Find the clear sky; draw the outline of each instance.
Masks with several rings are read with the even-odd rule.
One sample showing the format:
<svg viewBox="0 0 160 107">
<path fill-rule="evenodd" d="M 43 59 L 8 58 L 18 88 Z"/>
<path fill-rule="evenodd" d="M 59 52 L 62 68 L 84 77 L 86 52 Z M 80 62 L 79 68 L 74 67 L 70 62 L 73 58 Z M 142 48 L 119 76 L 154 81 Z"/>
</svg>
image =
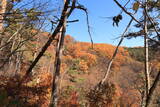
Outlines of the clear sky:
<svg viewBox="0 0 160 107">
<path fill-rule="evenodd" d="M 112 18 L 104 18 L 107 17 L 111 17 L 115 16 L 119 14 L 121 10 L 114 2 L 113 0 L 78 0 L 80 4 L 84 5 L 88 10 L 89 14 L 89 18 L 91 29 L 92 36 L 94 43 L 106 43 L 110 44 L 117 45 L 120 38 L 118 40 L 117 37 L 120 37 L 128 23 L 130 19 L 131 18 L 123 13 L 123 20 L 119 23 L 119 27 L 113 27 L 112 24 Z M 70 20 L 80 19 L 79 20 L 79 22 L 68 24 L 66 33 L 72 36 L 78 41 L 90 42 L 90 39 L 88 34 L 86 21 L 86 17 L 84 12 L 80 10 L 74 10 L 73 13 L 69 19 Z M 45 11 L 50 10 L 56 8 L 56 9 L 63 4 L 59 4 L 61 0 L 36 0 L 30 5 L 26 5 L 29 7 L 34 7 L 34 2 L 40 3 L 41 4 L 45 3 L 45 6 L 41 6 L 40 10 L 41 9 Z M 137 46 L 142 46 L 143 44 L 143 38 L 139 38 L 135 39 L 134 38 L 130 40 L 125 39 L 123 43 L 122 42 L 122 46 L 126 46 L 130 47 Z M 33 0 L 24 0 L 20 6 L 23 4 L 28 4 Z M 123 5 L 129 0 L 119 0 L 117 0 Z M 130 27 L 130 31 L 134 31 L 136 29 L 132 27 L 131 29 Z M 130 1 L 134 2 L 136 0 L 130 0 Z M 46 27 L 44 28 L 48 28 L 50 27 Z"/>
<path fill-rule="evenodd" d="M 89 14 L 89 18 L 91 29 L 92 36 L 94 41 L 94 43 L 107 43 L 111 44 L 116 45 L 119 40 L 120 39 L 115 39 L 118 37 L 122 34 L 124 30 L 130 19 L 131 18 L 124 14 L 123 15 L 123 20 L 119 23 L 119 27 L 113 27 L 112 24 L 112 19 L 104 18 L 105 17 L 112 17 L 118 15 L 121 10 L 113 1 L 114 0 L 80 0 L 78 1 L 86 7 L 87 7 Z M 68 34 L 74 37 L 76 40 L 81 41 L 90 42 L 90 39 L 87 31 L 86 18 L 85 14 L 84 12 L 79 10 L 75 10 L 69 20 L 78 19 L 79 19 L 79 22 L 69 24 L 67 30 L 67 34 Z M 137 39 L 133 39 L 129 40 L 125 39 L 125 40 L 122 44 L 122 46 L 130 46 L 128 47 L 137 46 L 142 46 L 143 44 L 143 38 L 139 38 Z M 119 0 L 122 4 L 126 4 L 124 3 L 128 0 Z M 133 31 L 134 28 L 129 29 Z M 133 1 L 135 0 L 130 0 Z"/>
</svg>

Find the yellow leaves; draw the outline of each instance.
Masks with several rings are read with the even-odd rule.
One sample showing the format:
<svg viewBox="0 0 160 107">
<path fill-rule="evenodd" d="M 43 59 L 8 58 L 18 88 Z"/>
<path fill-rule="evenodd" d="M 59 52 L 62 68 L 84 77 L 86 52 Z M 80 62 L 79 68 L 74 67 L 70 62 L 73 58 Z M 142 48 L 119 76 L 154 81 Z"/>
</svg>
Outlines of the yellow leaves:
<svg viewBox="0 0 160 107">
<path fill-rule="evenodd" d="M 135 12 L 136 11 L 139 9 L 140 3 L 138 1 L 134 3 L 132 8 Z"/>
<path fill-rule="evenodd" d="M 88 66 L 94 65 L 97 61 L 97 59 L 95 55 L 88 53 L 84 51 L 80 51 L 82 52 L 78 53 L 77 57 L 78 56 L 77 58 L 81 58 L 81 59 L 85 60 Z"/>
<path fill-rule="evenodd" d="M 87 72 L 88 69 L 87 62 L 86 62 L 83 60 L 81 60 L 79 64 L 79 69 L 82 71 Z"/>
</svg>

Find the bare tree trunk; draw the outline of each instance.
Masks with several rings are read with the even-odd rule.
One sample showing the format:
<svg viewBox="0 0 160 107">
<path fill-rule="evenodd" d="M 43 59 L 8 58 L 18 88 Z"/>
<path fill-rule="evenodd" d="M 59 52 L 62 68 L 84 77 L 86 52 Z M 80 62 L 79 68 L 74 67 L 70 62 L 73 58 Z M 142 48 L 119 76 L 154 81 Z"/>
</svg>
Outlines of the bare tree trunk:
<svg viewBox="0 0 160 107">
<path fill-rule="evenodd" d="M 145 53 L 144 51 L 145 55 L 145 62 L 144 60 L 145 68 L 145 78 L 146 84 L 145 82 L 146 88 L 146 99 L 148 96 L 150 87 L 150 83 L 149 68 L 149 63 L 148 48 L 148 39 L 149 41 L 148 36 L 148 31 L 147 26 L 148 22 L 147 24 L 148 19 L 146 14 L 147 12 L 147 3 L 146 5 L 147 1 L 148 0 L 145 0 L 144 15 L 144 35 L 145 33 L 144 38 L 144 45 Z M 147 103 L 146 101 L 145 103 Z"/>
<path fill-rule="evenodd" d="M 53 76 L 52 85 L 51 99 L 50 103 L 50 107 L 57 107 L 58 105 L 59 88 L 60 84 L 59 86 L 60 82 L 60 72 L 61 60 L 62 48 L 64 43 L 64 39 L 66 30 L 67 14 L 67 10 L 66 13 L 62 13 L 63 16 L 64 14 L 64 20 L 63 25 L 61 29 L 61 31 L 59 35 L 59 38 L 58 43 L 56 48 L 56 52 L 54 66 Z M 64 2 L 65 6 L 67 3 L 68 5 L 70 1 L 69 0 L 66 2 L 65 0 Z"/>
<path fill-rule="evenodd" d="M 3 31 L 3 23 L 5 15 L 4 14 L 6 11 L 7 4 L 7 0 L 1 0 L 0 4 L 1 2 L 0 7 L 1 7 L 0 10 L 0 36 L 1 40 L 0 41 L 0 46 L 2 46 L 4 44 L 3 37 L 1 37 L 2 35 L 1 34 Z"/>
<path fill-rule="evenodd" d="M 3 29 L 3 22 L 5 15 L 4 13 L 6 12 L 7 2 L 7 0 L 1 0 L 1 2 L 0 7 L 1 5 L 0 12 L 0 33 Z"/>
<path fill-rule="evenodd" d="M 23 52 L 17 52 L 16 57 L 16 64 L 15 71 L 15 75 L 20 72 L 21 68 L 21 64 L 22 56 Z M 21 35 L 18 35 L 18 42 L 20 43 L 22 40 L 21 36 L 20 38 Z"/>
<path fill-rule="evenodd" d="M 141 94 L 141 107 L 144 107 L 145 103 L 145 91 L 142 91 Z"/>
<path fill-rule="evenodd" d="M 24 76 L 22 81 L 26 79 L 24 78 L 28 78 L 27 77 L 32 71 L 32 70 L 34 67 L 38 62 L 43 55 L 47 49 L 51 44 L 52 42 L 60 31 L 63 25 L 65 19 L 65 15 L 67 15 L 67 19 L 71 14 L 72 12 L 76 7 L 75 6 L 76 0 L 72 0 L 72 5 L 69 11 L 70 12 L 67 12 L 69 3 L 70 3 L 70 0 L 66 0 L 63 11 L 62 10 L 62 14 L 58 24 L 56 28 L 49 39 L 48 40 L 45 45 L 44 45 L 39 53 L 35 59 L 26 72 L 25 76 Z"/>
<path fill-rule="evenodd" d="M 51 102 L 51 107 L 57 107 L 58 101 L 59 86 L 60 74 L 61 59 L 62 50 L 64 39 L 65 34 L 66 30 L 66 21 L 67 17 L 66 16 L 65 20 L 62 30 L 62 34 L 60 34 L 60 35 L 56 51 L 55 61 L 54 66 L 53 79 L 52 83 L 53 81 L 52 86 Z"/>
<path fill-rule="evenodd" d="M 66 27 L 67 19 L 71 14 L 73 11 L 75 7 L 76 0 L 74 0 L 72 1 L 72 5 L 70 9 L 71 10 L 69 10 L 64 13 L 62 13 L 62 16 L 64 16 L 64 20 L 62 28 L 61 27 L 61 32 L 59 36 L 59 40 L 57 45 L 55 58 L 54 67 L 53 77 L 52 86 L 51 98 L 50 107 L 57 107 L 58 105 L 58 100 L 60 89 L 60 74 L 61 58 L 62 50 L 64 42 L 64 39 L 66 31 Z M 66 5 L 70 3 L 70 0 L 64 0 L 64 4 Z M 68 6 L 67 7 L 68 9 Z"/>
<path fill-rule="evenodd" d="M 153 82 L 152 86 L 150 87 L 148 95 L 146 99 L 146 103 L 145 107 L 148 107 L 150 103 L 154 92 L 157 87 L 159 82 L 160 82 L 160 70 L 159 70 L 157 75 L 154 81 Z M 160 34 L 158 32 L 158 30 L 157 30 L 153 20 L 152 19 L 148 14 L 146 10 L 146 14 L 151 24 L 154 25 L 154 29 L 157 34 L 158 38 L 160 38 Z M 158 1 L 159 0 L 157 0 L 157 1 Z"/>
<path fill-rule="evenodd" d="M 62 28 L 64 22 L 65 16 L 63 15 L 67 13 L 68 5 L 69 2 L 67 2 L 71 0 L 67 0 L 67 1 L 64 7 L 60 20 L 56 28 L 51 36 L 46 43 L 42 48 L 41 50 L 35 59 L 26 72 L 25 77 L 24 75 L 24 80 L 32 71 L 32 70 L 34 67 L 38 62 L 45 52 L 55 38 L 60 31 L 61 27 Z"/>
<path fill-rule="evenodd" d="M 9 71 L 12 71 L 13 72 L 14 70 L 13 70 L 13 66 L 14 66 L 14 55 L 11 55 L 9 59 Z M 15 47 L 16 41 L 18 35 L 15 36 L 13 40 L 13 43 L 12 44 L 10 52 L 12 53 L 14 51 L 14 47 Z M 12 70 L 13 70 L 13 71 Z"/>
<path fill-rule="evenodd" d="M 16 55 L 16 62 L 15 66 L 16 64 L 15 69 L 15 75 L 20 72 L 21 68 L 21 62 L 22 56 L 22 52 L 18 52 Z"/>
</svg>

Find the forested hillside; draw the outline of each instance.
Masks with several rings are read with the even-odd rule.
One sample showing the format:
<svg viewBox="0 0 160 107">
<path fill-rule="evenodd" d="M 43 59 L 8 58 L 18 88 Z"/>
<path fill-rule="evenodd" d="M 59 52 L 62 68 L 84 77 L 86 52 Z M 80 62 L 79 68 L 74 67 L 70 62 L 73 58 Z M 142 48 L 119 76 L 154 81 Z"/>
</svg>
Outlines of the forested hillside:
<svg viewBox="0 0 160 107">
<path fill-rule="evenodd" d="M 61 80 L 61 87 L 60 85 L 61 92 L 59 104 L 61 106 L 67 106 L 76 105 L 82 106 L 88 104 L 101 104 L 104 99 L 109 107 L 117 105 L 128 107 L 126 106 L 140 106 L 141 102 L 142 92 L 144 87 L 144 77 L 143 70 L 144 66 L 142 60 L 138 57 L 144 57 L 142 47 L 136 48 L 132 48 L 120 47 L 114 62 L 111 68 L 111 73 L 108 79 L 107 86 L 106 84 L 107 90 L 104 89 L 102 94 L 106 92 L 106 96 L 101 96 L 101 94 L 96 94 L 93 89 L 96 84 L 100 81 L 104 74 L 107 68 L 106 64 L 112 56 L 116 47 L 112 45 L 108 44 L 94 44 L 92 49 L 91 43 L 83 42 L 79 42 L 69 35 L 65 36 L 64 46 L 62 54 L 62 59 L 61 70 L 60 72 L 62 76 L 60 82 Z M 17 72 L 16 66 L 17 62 L 14 62 L 12 66 L 8 64 L 5 65 L 1 72 L 1 84 L 0 82 L 1 90 L 1 105 L 21 106 L 24 104 L 27 106 L 48 106 L 50 100 L 51 88 L 51 79 L 53 70 L 54 58 L 55 49 L 56 42 L 54 42 L 48 49 L 40 61 L 36 66 L 33 72 L 28 79 L 21 88 L 16 87 L 20 81 L 20 79 L 24 74 L 29 65 L 33 59 L 40 46 L 42 44 L 46 41 L 49 36 L 45 31 L 44 33 L 38 33 L 40 41 L 36 42 L 31 42 L 30 51 L 25 52 L 23 57 L 23 61 L 21 66 Z M 158 71 L 160 64 L 157 59 L 153 59 L 150 61 L 151 67 L 151 75 L 154 79 Z M 159 98 L 159 94 L 160 93 L 156 92 L 155 102 L 152 102 L 156 105 L 158 105 Z M 96 101 L 92 101 L 94 97 L 99 97 L 93 100 Z M 36 45 L 37 51 L 34 50 Z M 154 57 L 158 57 L 158 54 Z"/>
<path fill-rule="evenodd" d="M 80 0 L 0 0 L 0 107 L 160 107 L 160 53 L 160 0 L 136 0 L 121 1 L 114 0 L 93 2 Z M 116 35 L 116 38 L 113 37 L 117 45 L 106 43 L 110 41 L 112 35 Z M 108 14 L 113 16 L 105 17 L 98 16 L 101 10 L 104 16 L 108 11 Z M 111 21 L 110 25 L 103 23 L 98 19 L 105 19 L 105 21 Z M 97 34 L 92 32 L 92 23 L 95 27 L 94 31 L 99 30 L 98 36 Z M 133 40 L 132 43 L 125 43 L 124 47 L 123 42 L 127 40 Z M 107 41 L 104 43 L 98 41 L 99 37 Z M 89 10 L 94 8 L 94 15 L 90 14 Z M 90 42 L 84 42 L 86 37 L 88 35 Z M 78 37 L 83 40 L 74 39 L 74 37 Z M 103 6 L 107 8 L 107 12 L 103 9 Z M 75 23 L 82 24 L 77 26 Z M 72 35 L 72 33 L 73 33 L 79 36 Z M 87 35 L 85 35 L 84 31 L 86 31 Z M 130 48 L 129 44 L 133 44 Z M 106 37 L 102 34 L 105 33 Z M 79 14 L 82 12 L 82 16 Z"/>
</svg>

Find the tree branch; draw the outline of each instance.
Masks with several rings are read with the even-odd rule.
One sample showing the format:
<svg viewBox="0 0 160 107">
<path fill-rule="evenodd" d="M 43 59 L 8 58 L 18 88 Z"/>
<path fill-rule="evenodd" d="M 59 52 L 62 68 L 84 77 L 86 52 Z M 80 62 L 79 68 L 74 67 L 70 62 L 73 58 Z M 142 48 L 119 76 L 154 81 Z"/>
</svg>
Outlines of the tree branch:
<svg viewBox="0 0 160 107">
<path fill-rule="evenodd" d="M 94 43 L 92 37 L 91 30 L 90 29 L 89 18 L 87 9 L 82 5 L 78 4 L 80 5 L 76 6 L 76 8 L 84 11 L 86 15 L 87 26 L 89 35 L 91 41 L 92 47 L 93 49 L 93 45 Z"/>
<path fill-rule="evenodd" d="M 65 18 L 65 17 L 67 13 L 68 7 L 70 0 L 67 0 L 64 6 L 64 9 L 63 9 L 61 17 L 59 22 L 56 28 L 51 36 L 41 50 L 38 55 L 30 66 L 28 70 L 27 70 L 25 75 L 24 78 L 26 78 L 30 73 L 31 71 L 32 73 L 32 70 L 34 67 L 38 62 L 45 52 L 55 38 L 60 31 L 61 27 L 62 28 Z"/>
<path fill-rule="evenodd" d="M 133 21 L 133 19 L 131 19 L 125 30 L 122 35 L 120 40 L 115 50 L 111 59 L 108 64 L 107 70 L 104 77 L 101 81 L 100 84 L 104 84 L 104 83 L 106 80 L 110 72 L 110 71 L 113 61 L 115 58 L 117 54 L 119 48 L 125 37 L 125 34 L 128 30 L 130 26 Z"/>
<path fill-rule="evenodd" d="M 141 25 L 142 25 L 133 15 L 129 12 L 116 0 L 114 0 L 115 3 L 128 15 L 135 21 Z"/>
</svg>

